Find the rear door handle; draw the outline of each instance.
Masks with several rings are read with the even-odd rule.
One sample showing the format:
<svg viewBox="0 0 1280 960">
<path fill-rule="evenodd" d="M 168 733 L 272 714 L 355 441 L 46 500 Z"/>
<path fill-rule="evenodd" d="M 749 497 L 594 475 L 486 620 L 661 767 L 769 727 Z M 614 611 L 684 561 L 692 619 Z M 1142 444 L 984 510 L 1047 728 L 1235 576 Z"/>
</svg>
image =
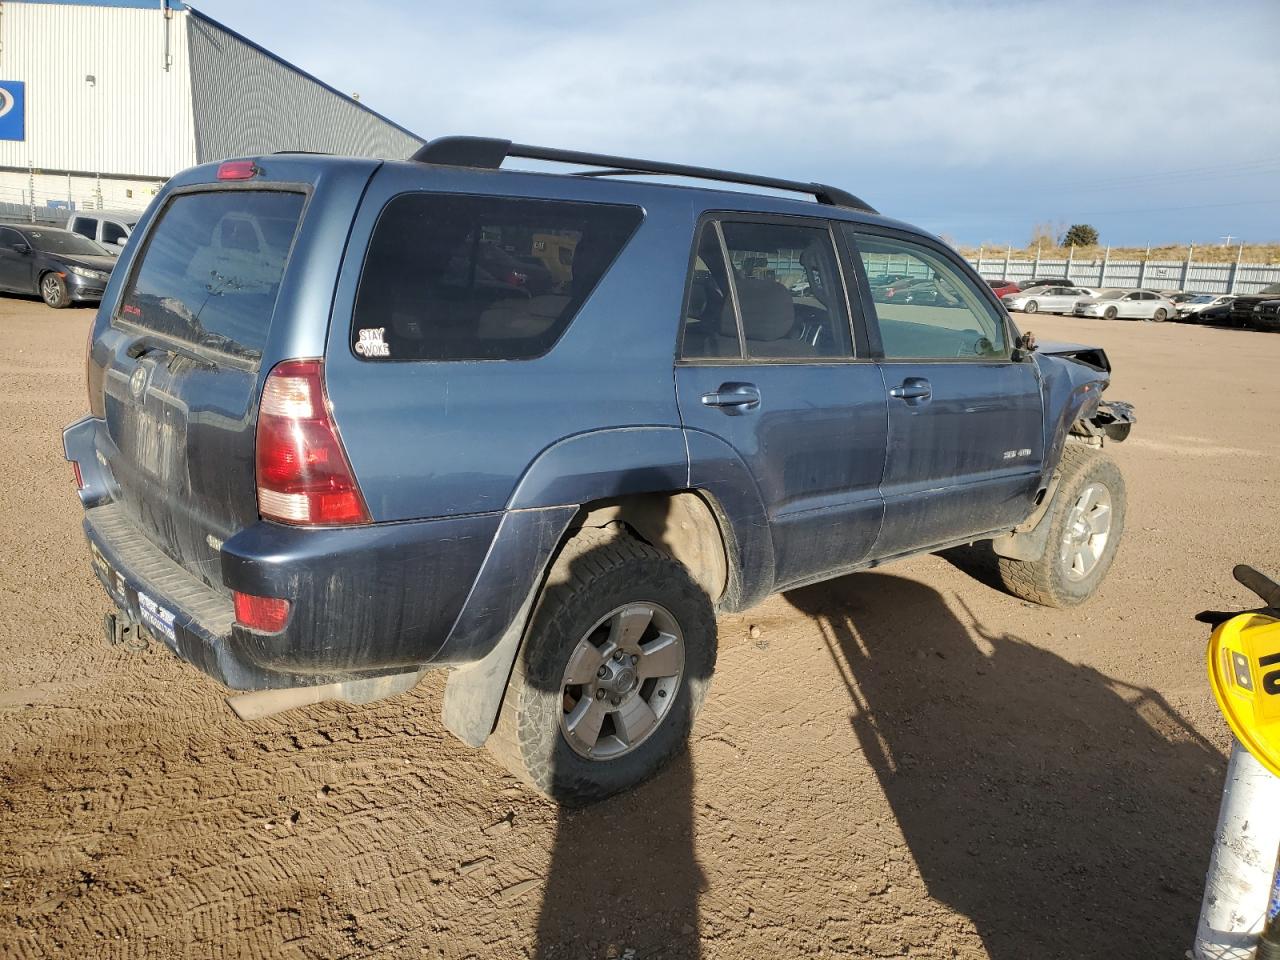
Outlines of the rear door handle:
<svg viewBox="0 0 1280 960">
<path fill-rule="evenodd" d="M 904 380 L 901 385 L 890 389 L 890 396 L 910 402 L 930 399 L 932 394 L 930 382 L 924 378 L 911 377 Z"/>
<path fill-rule="evenodd" d="M 701 395 L 701 402 L 707 406 L 726 408 L 726 412 L 730 413 L 753 409 L 759 406 L 761 398 L 760 390 L 752 383 L 727 382 L 721 385 L 716 391 Z"/>
</svg>

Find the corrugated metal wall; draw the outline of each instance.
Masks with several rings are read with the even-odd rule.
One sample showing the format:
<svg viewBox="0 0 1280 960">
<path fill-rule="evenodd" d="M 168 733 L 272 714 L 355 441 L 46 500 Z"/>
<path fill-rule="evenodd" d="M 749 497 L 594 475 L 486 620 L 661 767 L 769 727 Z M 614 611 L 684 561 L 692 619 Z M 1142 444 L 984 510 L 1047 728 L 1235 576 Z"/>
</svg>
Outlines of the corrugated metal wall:
<svg viewBox="0 0 1280 960">
<path fill-rule="evenodd" d="M 184 27 L 186 14 L 176 14 L 167 22 L 162 10 L 44 3 L 4 2 L 0 25 L 0 79 L 26 81 L 26 140 L 0 142 L 0 166 L 26 168 L 30 161 L 38 170 L 64 170 L 137 176 L 167 177 L 195 161 L 188 51 Z M 172 59 L 169 70 L 164 69 L 166 25 Z"/>
<path fill-rule="evenodd" d="M 303 150 L 382 158 L 407 158 L 422 141 L 194 12 L 187 16 L 194 103 L 196 153 L 200 162 L 286 150 Z"/>
<path fill-rule="evenodd" d="M 1255 292 L 1267 284 L 1280 282 L 1280 264 L 1179 261 L 1157 261 L 1087 260 L 1043 259 L 1039 260 L 992 258 L 967 258 L 983 277 L 993 279 L 1006 278 L 1022 283 L 1038 276 L 1068 276 L 1077 284 L 1087 287 L 1145 288 L 1155 290 L 1183 289 L 1187 292 L 1221 294 L 1229 293 L 1246 294 Z"/>
</svg>

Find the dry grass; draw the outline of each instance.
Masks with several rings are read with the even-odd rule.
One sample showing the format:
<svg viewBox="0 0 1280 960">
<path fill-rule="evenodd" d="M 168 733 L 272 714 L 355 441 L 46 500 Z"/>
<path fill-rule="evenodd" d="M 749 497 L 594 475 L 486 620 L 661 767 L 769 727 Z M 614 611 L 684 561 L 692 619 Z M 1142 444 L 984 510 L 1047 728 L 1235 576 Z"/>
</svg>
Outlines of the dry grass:
<svg viewBox="0 0 1280 960">
<path fill-rule="evenodd" d="M 1187 258 L 1188 246 L 1171 246 L 1157 247 L 1111 247 L 1109 258 L 1116 261 L 1181 261 Z M 1280 244 L 1245 244 L 1240 256 L 1241 262 L 1280 265 Z M 1194 247 L 1192 259 L 1197 262 L 1234 262 L 1240 249 L 1236 246 L 1207 245 Z M 960 246 L 959 251 L 967 257 L 977 257 L 980 249 L 984 258 L 996 259 L 1004 256 L 1005 247 L 990 247 Z M 1107 249 L 1103 245 L 1089 247 L 1075 247 L 1072 260 L 1100 260 Z M 1041 260 L 1066 259 L 1069 252 L 1068 248 L 1045 244 L 1039 249 Z M 1015 259 L 1035 259 L 1037 247 L 1033 246 L 1012 250 L 1011 257 Z"/>
</svg>

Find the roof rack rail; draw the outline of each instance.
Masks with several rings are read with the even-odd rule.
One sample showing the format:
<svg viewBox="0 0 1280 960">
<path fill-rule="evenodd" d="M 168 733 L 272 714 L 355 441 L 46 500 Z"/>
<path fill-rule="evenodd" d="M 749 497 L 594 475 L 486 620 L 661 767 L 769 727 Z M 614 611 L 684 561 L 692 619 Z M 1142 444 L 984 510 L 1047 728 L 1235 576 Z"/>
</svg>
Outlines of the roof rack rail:
<svg viewBox="0 0 1280 960">
<path fill-rule="evenodd" d="M 749 185 L 812 195 L 819 203 L 872 213 L 878 212 L 859 198 L 837 187 L 819 183 L 789 180 L 696 166 L 513 143 L 504 139 L 461 136 L 449 136 L 431 140 L 416 151 L 409 159 L 421 163 L 497 169 L 507 157 L 514 157 L 607 168 L 587 171 L 577 175 L 595 177 L 621 175 L 667 175 Z"/>
</svg>

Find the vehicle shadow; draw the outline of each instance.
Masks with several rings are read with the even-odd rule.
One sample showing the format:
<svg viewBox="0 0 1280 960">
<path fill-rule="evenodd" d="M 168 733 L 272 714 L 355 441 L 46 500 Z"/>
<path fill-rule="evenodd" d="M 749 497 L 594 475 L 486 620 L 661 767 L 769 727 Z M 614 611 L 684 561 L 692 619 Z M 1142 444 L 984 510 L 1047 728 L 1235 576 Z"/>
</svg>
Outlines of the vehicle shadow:
<svg viewBox="0 0 1280 960">
<path fill-rule="evenodd" d="M 705 883 L 695 852 L 693 804 L 693 768 L 685 743 L 674 758 L 649 781 L 586 808 L 561 807 L 537 926 L 535 957 L 539 960 L 585 960 L 589 958 L 697 958 L 700 954 L 698 899 Z M 687 696 L 681 694 L 663 723 L 688 724 L 690 707 Z M 648 515 L 654 546 L 665 546 L 653 530 L 662 530 L 668 515 L 660 501 Z M 698 673 L 686 658 L 684 682 L 708 683 L 711 676 Z M 572 561 L 573 571 L 588 570 L 596 564 L 591 550 Z"/>
<path fill-rule="evenodd" d="M 689 755 L 685 751 L 651 780 L 637 788 L 584 809 L 560 809 L 551 863 L 537 925 L 536 957 L 542 960 L 593 960 L 597 958 L 695 958 L 700 955 L 698 898 L 705 882 L 695 856 L 692 807 L 693 771 Z"/>
<path fill-rule="evenodd" d="M 818 623 L 852 701 L 851 727 L 885 791 L 930 896 L 969 917 L 994 960 L 1060 957 L 1180 957 L 1192 935 L 1225 767 L 1224 759 L 1156 691 L 1127 684 L 979 622 L 966 607 L 959 617 L 936 591 L 915 581 L 877 573 L 862 573 L 786 594 L 788 601 Z"/>
</svg>

